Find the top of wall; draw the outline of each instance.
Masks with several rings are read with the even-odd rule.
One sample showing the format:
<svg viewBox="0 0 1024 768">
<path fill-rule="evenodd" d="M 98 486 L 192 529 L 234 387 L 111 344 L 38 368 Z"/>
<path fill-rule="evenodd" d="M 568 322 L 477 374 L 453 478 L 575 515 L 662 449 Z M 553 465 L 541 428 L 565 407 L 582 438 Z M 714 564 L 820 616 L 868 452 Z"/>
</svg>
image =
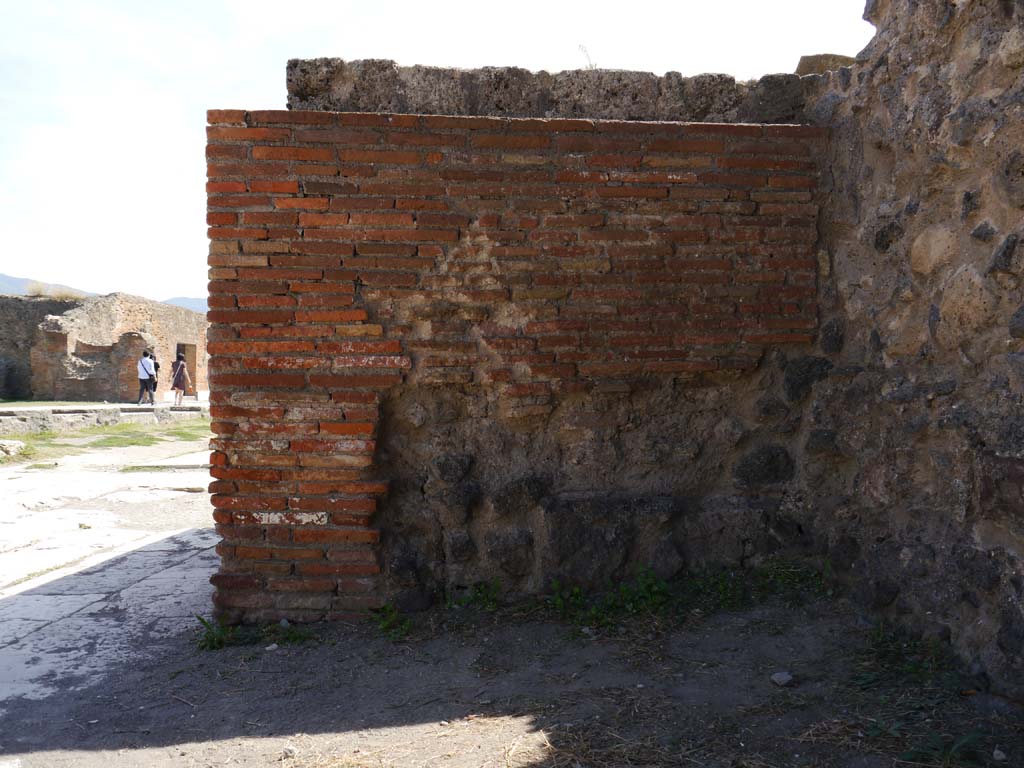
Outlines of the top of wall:
<svg viewBox="0 0 1024 768">
<path fill-rule="evenodd" d="M 490 67 L 468 70 L 422 66 L 400 67 L 392 60 L 345 61 L 339 58 L 291 59 L 287 67 L 288 109 L 308 110 L 514 117 L 540 117 L 648 121 L 774 123 L 805 122 L 804 107 L 807 93 L 814 88 L 817 77 L 775 73 L 756 81 L 739 82 L 729 75 L 710 73 L 687 78 L 674 71 L 659 77 L 651 73 L 614 70 L 572 70 L 552 74 L 511 67 Z"/>
<path fill-rule="evenodd" d="M 126 331 L 152 332 L 154 324 L 166 327 L 186 330 L 191 334 L 200 334 L 206 325 L 205 316 L 191 310 L 136 296 L 120 293 L 84 298 L 62 314 L 49 316 L 45 322 L 46 330 L 66 333 L 88 343 L 101 344 L 111 344 Z"/>
</svg>

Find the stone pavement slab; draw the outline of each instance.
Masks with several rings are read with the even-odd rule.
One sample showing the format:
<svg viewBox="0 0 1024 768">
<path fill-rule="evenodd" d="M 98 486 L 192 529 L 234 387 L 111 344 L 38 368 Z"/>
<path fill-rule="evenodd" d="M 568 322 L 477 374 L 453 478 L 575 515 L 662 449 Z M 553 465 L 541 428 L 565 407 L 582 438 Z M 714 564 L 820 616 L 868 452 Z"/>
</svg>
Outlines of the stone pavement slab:
<svg viewBox="0 0 1024 768">
<path fill-rule="evenodd" d="M 131 664 L 156 654 L 173 637 L 198 627 L 194 614 L 210 614 L 213 590 L 208 580 L 217 567 L 210 503 L 206 493 L 208 452 L 199 450 L 202 440 L 103 450 L 63 458 L 52 468 L 42 470 L 19 466 L 0 466 L 0 715 L 5 701 L 20 697 L 39 699 L 95 682 L 120 665 Z M 153 466 L 163 461 L 159 471 L 120 472 L 124 466 Z"/>
</svg>

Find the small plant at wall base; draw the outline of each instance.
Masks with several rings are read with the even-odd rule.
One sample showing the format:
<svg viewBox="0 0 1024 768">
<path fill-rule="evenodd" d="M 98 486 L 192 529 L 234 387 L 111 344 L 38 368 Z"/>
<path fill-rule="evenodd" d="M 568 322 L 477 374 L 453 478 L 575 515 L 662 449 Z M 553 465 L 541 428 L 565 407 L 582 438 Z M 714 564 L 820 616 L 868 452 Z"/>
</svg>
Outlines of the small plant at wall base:
<svg viewBox="0 0 1024 768">
<path fill-rule="evenodd" d="M 932 734 L 926 739 L 900 755 L 900 760 L 912 765 L 931 766 L 938 768 L 957 768 L 982 765 L 978 749 L 981 733 L 973 732 L 961 737 L 946 735 Z"/>
<path fill-rule="evenodd" d="M 448 609 L 454 608 L 473 607 L 491 613 L 497 610 L 500 604 L 501 584 L 499 580 L 495 579 L 475 584 L 458 597 L 450 593 L 446 595 L 445 604 Z"/>
<path fill-rule="evenodd" d="M 957 687 L 960 682 L 951 648 L 933 638 L 929 639 L 916 638 L 897 630 L 882 622 L 872 631 L 869 644 L 858 656 L 858 671 L 853 680 L 856 686 L 865 690 L 888 684 L 913 685 L 926 685 L 934 687 Z"/>
<path fill-rule="evenodd" d="M 648 569 L 641 569 L 632 580 L 627 580 L 596 595 L 587 596 L 579 586 L 567 586 L 556 580 L 551 582 L 551 592 L 545 600 L 547 605 L 554 609 L 562 619 L 581 626 L 602 627 L 612 625 L 627 617 L 660 614 L 670 607 L 672 598 L 669 584 Z"/>
<path fill-rule="evenodd" d="M 236 627 L 225 625 L 216 620 L 209 620 L 197 614 L 196 619 L 200 622 L 202 629 L 197 641 L 197 647 L 201 650 L 219 650 L 234 642 L 236 633 Z"/>
<path fill-rule="evenodd" d="M 398 641 L 406 638 L 412 630 L 412 623 L 410 619 L 401 615 L 393 604 L 389 603 L 374 611 L 378 628 L 389 640 Z"/>
<path fill-rule="evenodd" d="M 286 621 L 265 626 L 261 633 L 261 641 L 276 643 L 280 645 L 297 645 L 316 640 L 316 635 L 306 627 L 297 626 Z"/>
<path fill-rule="evenodd" d="M 579 586 L 568 587 L 563 585 L 557 578 L 551 582 L 551 594 L 548 598 L 548 602 L 558 613 L 563 620 L 568 620 L 581 613 L 586 605 L 586 597 Z"/>
<path fill-rule="evenodd" d="M 587 594 L 580 587 L 566 585 L 558 580 L 552 581 L 544 604 L 556 611 L 560 618 L 578 625 L 601 627 L 613 625 L 629 617 L 681 615 L 695 610 L 707 614 L 725 610 L 735 610 L 773 598 L 779 598 L 790 604 L 798 604 L 828 594 L 822 572 L 805 564 L 781 560 L 770 560 L 761 567 L 747 570 L 724 570 L 693 573 L 676 578 L 670 582 L 660 578 L 649 569 L 640 569 L 633 578 L 609 587 L 601 593 Z"/>
</svg>

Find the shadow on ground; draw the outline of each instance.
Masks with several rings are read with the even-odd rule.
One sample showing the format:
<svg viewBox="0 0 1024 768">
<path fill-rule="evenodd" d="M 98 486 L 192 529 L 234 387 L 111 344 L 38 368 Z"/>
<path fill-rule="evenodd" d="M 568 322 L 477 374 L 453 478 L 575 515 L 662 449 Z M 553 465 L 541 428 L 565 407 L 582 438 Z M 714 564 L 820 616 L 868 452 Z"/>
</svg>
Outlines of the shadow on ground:
<svg viewBox="0 0 1024 768">
<path fill-rule="evenodd" d="M 842 601 L 827 598 L 796 606 L 773 600 L 742 610 L 711 615 L 639 616 L 599 629 L 560 621 L 543 602 L 489 611 L 479 606 L 439 609 L 417 617 L 411 633 L 389 640 L 373 622 L 254 630 L 245 642 L 215 651 L 198 651 L 196 607 L 210 605 L 206 578 L 215 566 L 204 533 L 159 541 L 104 564 L 0 601 L 0 614 L 9 642 L 0 649 L 4 673 L 0 720 L 0 767 L 283 765 L 299 768 L 394 766 L 687 766 L 865 768 L 888 766 L 901 754 L 913 765 L 1024 765 L 1024 720 L 1014 704 L 980 692 L 968 692 L 953 671 L 937 666 L 926 676 L 897 649 L 889 664 L 878 647 L 879 635 L 859 622 Z M 774 684 L 770 676 L 784 670 L 795 678 L 787 687 Z M 63 613 L 48 623 L 46 609 Z"/>
</svg>

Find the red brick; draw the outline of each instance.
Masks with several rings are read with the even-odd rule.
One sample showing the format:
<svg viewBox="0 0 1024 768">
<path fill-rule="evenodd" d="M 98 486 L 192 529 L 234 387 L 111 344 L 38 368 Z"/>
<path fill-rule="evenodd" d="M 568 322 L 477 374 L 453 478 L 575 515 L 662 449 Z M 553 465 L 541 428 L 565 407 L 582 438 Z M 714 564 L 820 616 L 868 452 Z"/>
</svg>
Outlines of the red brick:
<svg viewBox="0 0 1024 768">
<path fill-rule="evenodd" d="M 253 146 L 252 151 L 252 157 L 256 160 L 277 160 L 330 162 L 335 160 L 335 153 L 333 149 L 323 148 L 279 146 Z"/>
<path fill-rule="evenodd" d="M 221 124 L 244 123 L 246 118 L 246 112 L 243 110 L 213 109 L 207 111 L 207 122 L 210 124 Z"/>
<path fill-rule="evenodd" d="M 284 387 L 295 388 L 302 387 L 305 383 L 305 377 L 300 374 L 239 374 L 217 373 L 210 376 L 211 383 L 226 386 L 237 386 Z"/>
<path fill-rule="evenodd" d="M 364 213 L 354 212 L 350 214 L 350 223 L 354 226 L 368 226 L 411 227 L 414 223 L 414 218 L 412 214 L 406 213 Z"/>
<path fill-rule="evenodd" d="M 214 212 L 207 213 L 207 224 L 215 226 L 222 226 L 237 224 L 238 215 L 237 213 L 229 212 L 224 212 L 220 213 Z"/>
<path fill-rule="evenodd" d="M 338 543 L 376 543 L 380 536 L 379 531 L 361 528 L 299 528 L 294 531 L 295 543 L 323 544 Z"/>
<path fill-rule="evenodd" d="M 297 181 L 285 180 L 266 180 L 254 179 L 249 184 L 250 190 L 254 192 L 283 193 L 293 193 L 297 194 L 299 191 L 299 186 Z"/>
<path fill-rule="evenodd" d="M 320 578 L 289 578 L 285 579 L 269 578 L 266 582 L 267 589 L 272 592 L 334 592 L 338 583 L 334 579 Z"/>
<path fill-rule="evenodd" d="M 212 126 L 207 128 L 207 136 L 209 140 L 257 142 L 255 141 L 284 141 L 289 139 L 291 134 L 290 129 L 284 128 L 259 128 L 237 127 Z"/>
<path fill-rule="evenodd" d="M 220 181 L 218 182 L 206 182 L 206 191 L 211 194 L 218 193 L 224 193 L 247 192 L 246 183 L 238 181 Z"/>
<path fill-rule="evenodd" d="M 322 422 L 319 423 L 319 431 L 324 434 L 343 435 L 361 435 L 372 436 L 375 430 L 375 425 L 371 423 L 331 422 Z"/>
<path fill-rule="evenodd" d="M 763 126 L 759 125 L 735 124 L 692 123 L 683 127 L 685 134 L 703 134 L 729 136 L 752 137 L 760 137 L 763 132 Z"/>
<path fill-rule="evenodd" d="M 380 573 L 380 566 L 375 563 L 354 563 L 302 563 L 297 566 L 298 572 L 303 575 L 314 576 L 331 575 L 344 576 L 370 576 Z"/>
<path fill-rule="evenodd" d="M 328 322 L 332 323 L 345 322 L 358 322 L 366 319 L 366 312 L 363 310 L 316 310 L 312 311 L 296 311 L 295 316 L 296 322 Z"/>
<path fill-rule="evenodd" d="M 401 374 L 351 375 L 325 375 L 315 374 L 310 376 L 310 384 L 319 387 L 344 389 L 366 387 L 388 387 L 398 383 L 401 379 Z"/>
<path fill-rule="evenodd" d="M 471 134 L 471 146 L 479 148 L 489 148 L 521 150 L 526 149 L 544 149 L 549 147 L 551 143 L 551 137 L 542 135 L 517 135 L 487 134 Z"/>
<path fill-rule="evenodd" d="M 404 146 L 449 147 L 466 147 L 467 137 L 463 134 L 438 134 L 413 132 L 407 133 L 389 132 L 386 137 L 386 142 L 391 145 Z"/>
<path fill-rule="evenodd" d="M 358 237 L 370 240 L 389 242 L 453 242 L 458 240 L 458 230 L 410 229 L 368 229 L 360 231 Z"/>
<path fill-rule="evenodd" d="M 768 186 L 777 189 L 810 189 L 816 187 L 816 181 L 813 177 L 799 176 L 771 176 L 768 180 Z"/>
<path fill-rule="evenodd" d="M 391 150 L 339 150 L 339 156 L 342 162 L 363 163 L 390 165 L 418 165 L 421 161 L 421 157 L 419 152 Z"/>
<path fill-rule="evenodd" d="M 422 126 L 429 129 L 451 129 L 470 130 L 483 129 L 500 130 L 508 124 L 504 119 L 493 117 L 469 117 L 455 116 L 457 117 L 427 115 L 421 118 Z"/>
<path fill-rule="evenodd" d="M 273 204 L 276 208 L 283 209 L 325 210 L 328 208 L 329 202 L 328 198 L 322 198 L 312 197 L 308 198 L 300 197 L 295 198 L 274 198 Z"/>
<path fill-rule="evenodd" d="M 607 198 L 633 198 L 650 199 L 663 198 L 668 196 L 668 189 L 663 187 L 619 186 L 597 187 L 597 192 L 600 197 Z"/>
<path fill-rule="evenodd" d="M 382 134 L 374 130 L 358 129 L 323 128 L 311 129 L 294 129 L 294 137 L 297 142 L 324 143 L 342 143 L 352 145 L 378 144 L 381 140 Z"/>
</svg>

